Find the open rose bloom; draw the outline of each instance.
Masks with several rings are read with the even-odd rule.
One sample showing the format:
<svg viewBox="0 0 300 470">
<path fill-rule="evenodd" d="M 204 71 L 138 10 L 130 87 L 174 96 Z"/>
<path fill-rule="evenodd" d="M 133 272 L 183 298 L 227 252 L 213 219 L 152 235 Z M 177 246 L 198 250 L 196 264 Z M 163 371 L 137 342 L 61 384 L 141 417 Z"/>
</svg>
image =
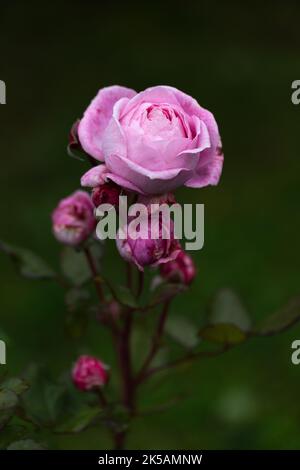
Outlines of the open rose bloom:
<svg viewBox="0 0 300 470">
<path fill-rule="evenodd" d="M 157 86 L 138 93 L 125 87 L 113 86 L 100 90 L 85 112 L 78 126 L 78 137 L 83 148 L 88 154 L 104 164 L 89 171 L 88 178 L 83 178 L 85 183 L 92 181 L 94 186 L 102 181 L 105 174 L 105 180 L 110 180 L 124 188 L 143 194 L 153 195 L 171 191 L 183 185 L 196 188 L 217 184 L 222 171 L 223 159 L 221 143 L 217 124 L 212 113 L 200 106 L 195 99 L 177 89 L 167 86 Z"/>
</svg>

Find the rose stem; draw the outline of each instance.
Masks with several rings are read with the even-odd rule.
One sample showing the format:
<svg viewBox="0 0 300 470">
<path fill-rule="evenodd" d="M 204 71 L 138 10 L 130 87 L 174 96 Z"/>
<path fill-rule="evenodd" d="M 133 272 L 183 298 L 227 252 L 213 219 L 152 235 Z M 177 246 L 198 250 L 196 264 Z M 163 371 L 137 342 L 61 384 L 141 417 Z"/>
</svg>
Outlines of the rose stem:
<svg viewBox="0 0 300 470">
<path fill-rule="evenodd" d="M 148 368 L 155 356 L 160 346 L 160 341 L 163 334 L 164 329 L 166 321 L 168 314 L 170 304 L 170 300 L 164 303 L 162 311 L 158 321 L 157 327 L 152 339 L 152 344 L 148 356 L 147 356 L 143 365 L 141 369 L 136 378 L 136 384 L 141 383 L 147 374 Z"/>
<path fill-rule="evenodd" d="M 101 282 L 98 278 L 99 274 L 97 270 L 97 268 L 92 255 L 89 248 L 85 246 L 84 251 L 84 252 L 92 274 L 93 275 L 93 279 L 98 296 L 101 303 L 105 300 L 104 295 L 101 284 Z"/>
</svg>

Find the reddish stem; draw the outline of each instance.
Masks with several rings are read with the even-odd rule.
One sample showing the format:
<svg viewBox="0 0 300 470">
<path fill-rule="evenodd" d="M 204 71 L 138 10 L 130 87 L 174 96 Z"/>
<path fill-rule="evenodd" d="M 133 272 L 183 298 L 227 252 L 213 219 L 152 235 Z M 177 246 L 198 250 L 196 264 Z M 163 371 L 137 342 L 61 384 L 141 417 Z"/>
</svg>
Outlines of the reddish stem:
<svg viewBox="0 0 300 470">
<path fill-rule="evenodd" d="M 101 282 L 97 278 L 99 275 L 97 268 L 92 255 L 89 248 L 87 246 L 84 250 L 91 272 L 93 276 L 93 279 L 98 296 L 101 303 L 105 300 L 104 294 L 102 289 Z"/>
<path fill-rule="evenodd" d="M 164 303 L 163 309 L 159 318 L 156 330 L 153 337 L 152 341 L 152 345 L 148 355 L 146 358 L 144 363 L 141 369 L 136 378 L 136 385 L 142 382 L 144 378 L 148 375 L 148 368 L 158 351 L 163 333 L 169 309 L 170 301 Z"/>
<path fill-rule="evenodd" d="M 131 413 L 133 414 L 135 406 L 134 391 L 134 384 L 132 376 L 132 369 L 130 349 L 130 338 L 132 327 L 132 312 L 129 310 L 124 313 L 125 318 L 123 330 L 120 332 L 118 340 L 118 351 L 119 361 L 122 378 L 122 383 L 123 389 L 122 396 L 124 405 L 128 408 Z"/>
</svg>

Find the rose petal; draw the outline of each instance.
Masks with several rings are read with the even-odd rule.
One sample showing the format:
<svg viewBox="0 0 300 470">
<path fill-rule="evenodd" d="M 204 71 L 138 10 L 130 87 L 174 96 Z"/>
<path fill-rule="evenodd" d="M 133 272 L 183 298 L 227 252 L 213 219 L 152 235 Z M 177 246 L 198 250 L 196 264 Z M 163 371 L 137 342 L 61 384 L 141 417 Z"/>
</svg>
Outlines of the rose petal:
<svg viewBox="0 0 300 470">
<path fill-rule="evenodd" d="M 93 188 L 99 186 L 103 184 L 107 181 L 106 174 L 108 170 L 107 169 L 106 165 L 102 164 L 103 165 L 98 165 L 88 170 L 81 178 L 81 186 L 85 187 L 89 187 Z"/>
<path fill-rule="evenodd" d="M 98 160 L 103 161 L 102 142 L 103 133 L 112 115 L 114 104 L 123 97 L 131 98 L 137 93 L 133 90 L 125 87 L 117 86 L 112 86 L 110 87 L 100 89 L 97 95 L 86 110 L 79 124 L 78 131 L 78 136 L 83 149 L 90 155 Z"/>
</svg>

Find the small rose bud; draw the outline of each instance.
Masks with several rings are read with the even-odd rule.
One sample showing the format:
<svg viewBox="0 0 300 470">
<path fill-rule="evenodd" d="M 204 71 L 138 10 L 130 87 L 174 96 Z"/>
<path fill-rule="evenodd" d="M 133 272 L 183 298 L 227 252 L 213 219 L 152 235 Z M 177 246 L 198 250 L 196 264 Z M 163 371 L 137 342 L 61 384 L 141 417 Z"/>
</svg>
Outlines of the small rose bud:
<svg viewBox="0 0 300 470">
<path fill-rule="evenodd" d="M 75 364 L 72 371 L 72 379 L 75 386 L 79 389 L 83 391 L 87 391 L 94 390 L 98 388 L 102 388 L 109 380 L 108 368 L 103 362 L 96 358 L 91 356 L 83 355 L 78 358 Z"/>
<path fill-rule="evenodd" d="M 171 261 L 161 265 L 160 270 L 161 275 L 165 278 L 171 282 L 178 282 L 187 285 L 191 284 L 196 275 L 196 268 L 193 260 L 185 251 L 181 249 L 181 250 L 175 259 Z"/>
<path fill-rule="evenodd" d="M 130 225 L 125 228 L 126 237 L 124 240 L 120 237 L 117 238 L 117 247 L 122 257 L 127 261 L 133 263 L 142 271 L 145 266 L 150 266 L 154 267 L 162 263 L 165 263 L 176 258 L 180 248 L 179 243 L 174 237 L 174 232 L 172 219 L 167 221 L 171 223 L 165 224 L 163 219 L 159 218 L 157 230 L 157 237 L 151 238 L 151 217 L 149 213 L 147 217 L 141 218 L 141 226 L 139 232 L 141 236 L 131 234 Z"/>
<path fill-rule="evenodd" d="M 110 204 L 115 207 L 118 208 L 119 204 L 119 196 L 121 193 L 121 188 L 113 183 L 106 183 L 93 189 L 92 194 L 92 200 L 95 206 L 96 207 L 97 207 L 102 204 Z"/>
<path fill-rule="evenodd" d="M 59 242 L 69 245 L 74 246 L 78 245 L 87 239 L 94 230 L 96 222 L 94 215 L 94 206 L 90 197 L 85 191 L 76 191 L 68 197 L 61 200 L 53 212 L 52 217 L 53 231 L 54 235 Z"/>
</svg>

